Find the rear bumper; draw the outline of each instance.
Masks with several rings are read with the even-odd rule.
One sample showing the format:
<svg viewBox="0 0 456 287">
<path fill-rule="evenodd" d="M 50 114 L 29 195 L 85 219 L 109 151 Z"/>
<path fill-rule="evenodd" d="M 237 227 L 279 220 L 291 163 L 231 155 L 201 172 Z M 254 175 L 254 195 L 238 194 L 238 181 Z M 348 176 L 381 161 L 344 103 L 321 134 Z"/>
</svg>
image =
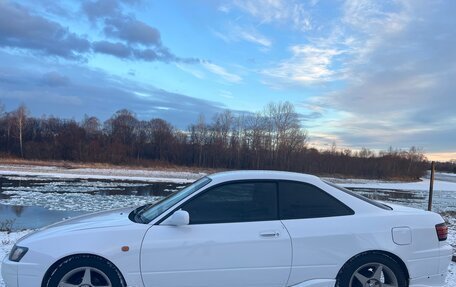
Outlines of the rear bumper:
<svg viewBox="0 0 456 287">
<path fill-rule="evenodd" d="M 444 274 L 440 274 L 429 276 L 418 278 L 411 279 L 410 282 L 409 287 L 444 287 L 445 283 L 446 273 Z"/>
<path fill-rule="evenodd" d="M 422 268 L 429 268 L 436 265 L 438 266 L 437 273 L 435 274 L 431 274 L 410 279 L 409 287 L 442 287 L 446 286 L 445 281 L 448 271 L 448 267 L 451 261 L 453 253 L 453 248 L 449 244 L 445 243 L 441 243 L 439 250 L 439 257 L 430 258 L 425 262 L 423 262 Z"/>
</svg>

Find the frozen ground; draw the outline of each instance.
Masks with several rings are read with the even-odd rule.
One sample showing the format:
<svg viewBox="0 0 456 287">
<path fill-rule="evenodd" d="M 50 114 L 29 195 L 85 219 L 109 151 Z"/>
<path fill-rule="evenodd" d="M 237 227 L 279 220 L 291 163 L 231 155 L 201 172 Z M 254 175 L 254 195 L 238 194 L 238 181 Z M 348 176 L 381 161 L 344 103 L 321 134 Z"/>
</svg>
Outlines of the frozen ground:
<svg viewBox="0 0 456 287">
<path fill-rule="evenodd" d="M 0 205 L 17 206 L 37 206 L 45 208 L 49 210 L 64 211 L 73 211 L 90 212 L 101 211 L 113 208 L 117 208 L 143 205 L 147 203 L 152 203 L 162 198 L 163 196 L 180 189 L 186 185 L 185 183 L 165 182 L 151 182 L 104 179 L 80 179 L 56 178 L 46 174 L 38 176 L 10 175 L 0 175 Z"/>
<path fill-rule="evenodd" d="M 421 181 L 413 182 L 383 182 L 369 181 L 362 183 L 342 182 L 339 184 L 345 187 L 356 188 L 386 189 L 395 190 L 423 191 L 429 191 L 430 179 L 422 179 Z M 451 182 L 439 180 L 434 180 L 434 191 L 456 191 L 456 182 Z"/>
<path fill-rule="evenodd" d="M 30 232 L 30 230 L 26 230 L 28 231 L 12 232 L 13 233 L 0 232 L 0 259 L 4 258 L 17 240 L 23 236 Z M 452 262 L 448 269 L 447 282 L 446 287 L 456 287 L 456 263 Z M 449 235 L 449 241 L 455 243 L 456 235 L 453 229 Z M 5 287 L 3 280 L 0 275 L 0 287 Z M 0 270 L 1 272 L 1 265 Z"/>
<path fill-rule="evenodd" d="M 100 168 L 88 168 L 66 169 L 61 167 L 49 166 L 40 166 L 24 165 L 9 164 L 5 165 L 0 165 L 0 175 L 33 176 L 37 176 L 73 179 L 104 179 L 138 181 L 155 182 L 163 182 L 186 183 L 192 182 L 197 179 L 205 175 L 205 173 L 174 171 L 146 170 L 147 169 L 124 169 L 114 168 L 110 169 Z"/>
<path fill-rule="evenodd" d="M 8 205 L 19 206 L 27 205 L 44 207 L 49 210 L 68 211 L 74 211 L 93 212 L 112 209 L 134 206 L 139 206 L 154 202 L 162 198 L 158 196 L 142 196 L 120 195 L 113 195 L 109 196 L 103 195 L 80 193 L 46 193 L 30 191 L 19 191 L 15 190 L 10 192 L 6 191 L 2 193 L 11 196 L 8 200 L 4 200 L 3 203 Z"/>
</svg>

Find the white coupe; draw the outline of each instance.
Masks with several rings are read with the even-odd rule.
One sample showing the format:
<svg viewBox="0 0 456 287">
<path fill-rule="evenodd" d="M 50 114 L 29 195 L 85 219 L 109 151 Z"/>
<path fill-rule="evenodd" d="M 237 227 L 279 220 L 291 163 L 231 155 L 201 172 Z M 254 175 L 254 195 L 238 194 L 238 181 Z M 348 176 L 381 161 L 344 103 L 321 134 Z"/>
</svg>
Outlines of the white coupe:
<svg viewBox="0 0 456 287">
<path fill-rule="evenodd" d="M 140 207 L 99 213 L 76 218 L 52 225 L 20 239 L 3 262 L 2 275 L 8 287 L 96 287 L 138 286 L 156 287 L 369 287 L 444 286 L 445 278 L 453 250 L 446 241 L 447 229 L 442 218 L 436 213 L 373 201 L 313 176 L 295 173 L 267 171 L 238 171 L 215 174 L 202 178 L 184 189 L 157 203 Z"/>
</svg>

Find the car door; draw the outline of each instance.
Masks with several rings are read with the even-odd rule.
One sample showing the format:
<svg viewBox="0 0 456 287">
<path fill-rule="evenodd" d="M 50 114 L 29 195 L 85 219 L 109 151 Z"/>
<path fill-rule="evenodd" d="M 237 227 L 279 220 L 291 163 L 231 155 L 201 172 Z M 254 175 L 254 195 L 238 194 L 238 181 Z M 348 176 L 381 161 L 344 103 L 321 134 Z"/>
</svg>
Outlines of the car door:
<svg viewBox="0 0 456 287">
<path fill-rule="evenodd" d="M 190 225 L 176 227 L 160 224 L 152 226 L 148 231 L 144 239 L 141 252 L 141 269 L 144 285 L 148 287 L 237 287 L 285 287 L 290 273 L 292 252 L 290 237 L 282 224 L 278 219 L 277 184 L 273 182 L 250 181 L 229 183 L 214 187 L 197 195 L 183 204 L 180 208 L 190 213 Z"/>
<path fill-rule="evenodd" d="M 353 210 L 320 188 L 307 183 L 288 181 L 281 181 L 279 185 L 279 216 L 284 224 L 292 239 L 293 249 L 293 258 L 292 269 L 288 284 L 292 286 L 306 281 L 335 278 L 343 263 L 351 256 L 353 247 L 355 243 L 353 230 Z"/>
</svg>

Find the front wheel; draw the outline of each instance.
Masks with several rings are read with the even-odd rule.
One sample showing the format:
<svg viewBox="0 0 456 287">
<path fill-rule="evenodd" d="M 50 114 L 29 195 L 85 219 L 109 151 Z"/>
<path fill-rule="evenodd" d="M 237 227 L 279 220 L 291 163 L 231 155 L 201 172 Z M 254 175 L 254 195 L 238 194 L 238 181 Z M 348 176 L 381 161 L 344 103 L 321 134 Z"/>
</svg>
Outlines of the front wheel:
<svg viewBox="0 0 456 287">
<path fill-rule="evenodd" d="M 52 273 L 47 282 L 46 287 L 123 287 L 125 286 L 123 278 L 115 266 L 111 263 L 99 257 L 87 255 L 78 255 L 63 261 Z"/>
<path fill-rule="evenodd" d="M 401 267 L 394 259 L 382 254 L 369 254 L 367 255 L 361 256 L 354 259 L 346 264 L 341 271 L 338 277 L 336 286 L 341 287 L 407 287 L 407 280 Z"/>
</svg>

